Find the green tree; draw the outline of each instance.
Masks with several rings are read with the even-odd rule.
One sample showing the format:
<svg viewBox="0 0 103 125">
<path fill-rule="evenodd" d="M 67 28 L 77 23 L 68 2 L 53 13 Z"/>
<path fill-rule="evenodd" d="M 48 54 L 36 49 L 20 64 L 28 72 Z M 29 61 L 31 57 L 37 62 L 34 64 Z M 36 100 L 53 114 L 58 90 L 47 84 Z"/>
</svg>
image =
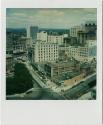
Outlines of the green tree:
<svg viewBox="0 0 103 125">
<path fill-rule="evenodd" d="M 14 70 L 15 68 L 14 73 L 14 78 L 7 78 L 6 85 L 6 93 L 9 94 L 20 93 L 24 92 L 29 89 L 33 87 L 33 84 L 31 75 L 30 75 L 28 70 L 26 68 L 24 64 L 18 63 L 14 65 L 16 66 L 15 67 Z"/>
</svg>

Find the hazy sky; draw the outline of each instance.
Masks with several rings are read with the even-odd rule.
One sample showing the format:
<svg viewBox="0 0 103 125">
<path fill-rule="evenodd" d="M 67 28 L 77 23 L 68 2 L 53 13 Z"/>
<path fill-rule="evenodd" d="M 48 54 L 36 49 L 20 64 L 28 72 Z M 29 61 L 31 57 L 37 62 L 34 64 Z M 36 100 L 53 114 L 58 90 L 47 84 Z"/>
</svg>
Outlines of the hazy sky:
<svg viewBox="0 0 103 125">
<path fill-rule="evenodd" d="M 36 25 L 43 28 L 69 28 L 75 25 L 79 25 L 84 22 L 90 20 L 96 21 L 97 16 L 95 8 L 79 8 L 57 9 L 42 9 L 20 8 L 8 8 L 6 11 L 6 17 L 7 27 L 14 28 L 19 28 L 26 27 L 32 25 Z"/>
</svg>

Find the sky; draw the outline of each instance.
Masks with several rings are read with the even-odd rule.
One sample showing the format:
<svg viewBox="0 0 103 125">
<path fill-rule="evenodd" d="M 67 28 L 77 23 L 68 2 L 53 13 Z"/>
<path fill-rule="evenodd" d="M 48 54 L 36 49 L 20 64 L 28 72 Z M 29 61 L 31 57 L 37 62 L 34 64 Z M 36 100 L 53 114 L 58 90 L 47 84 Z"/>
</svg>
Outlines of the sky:
<svg viewBox="0 0 103 125">
<path fill-rule="evenodd" d="M 26 28 L 30 26 L 39 26 L 41 28 L 65 28 L 67 29 L 73 26 L 76 26 L 82 24 L 86 21 L 96 21 L 97 16 L 97 12 L 96 8 L 60 8 L 57 9 L 51 8 L 52 9 L 48 8 L 44 9 L 36 8 L 7 8 L 6 11 L 6 24 L 7 28 Z"/>
</svg>

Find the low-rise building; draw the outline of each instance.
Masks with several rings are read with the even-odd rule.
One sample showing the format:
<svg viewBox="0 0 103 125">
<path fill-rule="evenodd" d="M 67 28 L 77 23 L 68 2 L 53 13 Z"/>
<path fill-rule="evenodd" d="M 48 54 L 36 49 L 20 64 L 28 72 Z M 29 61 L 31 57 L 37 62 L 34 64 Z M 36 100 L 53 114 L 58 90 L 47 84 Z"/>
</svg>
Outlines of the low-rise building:
<svg viewBox="0 0 103 125">
<path fill-rule="evenodd" d="M 78 33 L 78 31 L 82 31 L 83 29 L 83 27 L 81 26 L 75 26 L 71 28 L 70 29 L 70 36 L 73 37 L 77 37 Z"/>
<path fill-rule="evenodd" d="M 82 73 L 83 72 L 87 75 L 91 74 L 95 72 L 96 72 L 96 60 L 94 58 L 91 62 L 87 63 L 83 63 L 80 65 L 80 69 Z"/>
<path fill-rule="evenodd" d="M 96 41 L 92 40 L 88 40 L 87 42 L 86 40 L 86 45 L 84 46 L 75 46 L 61 47 L 59 49 L 59 53 L 64 52 L 65 55 L 66 53 L 67 57 L 72 57 L 79 61 L 83 62 L 87 62 L 93 60 L 93 58 L 96 58 Z"/>
<path fill-rule="evenodd" d="M 83 30 L 78 31 L 77 33 L 77 37 L 78 43 L 84 46 L 85 45 L 87 40 L 96 40 L 97 38 L 97 25 L 95 21 L 89 21 L 85 22 L 86 23 L 82 26 L 84 27 Z"/>
<path fill-rule="evenodd" d="M 40 41 L 52 43 L 58 43 L 58 45 L 62 45 L 64 41 L 64 37 L 66 36 L 62 35 L 54 34 L 49 34 L 45 31 L 40 31 L 42 32 L 37 33 L 37 41 Z"/>
<path fill-rule="evenodd" d="M 26 52 L 28 47 L 31 47 L 32 46 L 32 42 L 31 38 L 23 37 L 19 38 L 18 40 L 14 41 L 13 48 L 13 53 L 15 53 Z"/>
<path fill-rule="evenodd" d="M 13 52 L 13 33 L 9 31 L 7 31 L 6 34 L 6 54 L 12 54 Z"/>
<path fill-rule="evenodd" d="M 52 78 L 52 79 L 56 79 L 54 78 L 61 76 L 63 74 L 73 71 L 78 71 L 79 73 L 79 63 L 78 63 L 74 61 L 71 61 L 71 60 L 67 62 L 61 62 L 53 63 L 49 63 L 45 64 L 45 71 L 47 75 L 48 76 Z"/>
</svg>

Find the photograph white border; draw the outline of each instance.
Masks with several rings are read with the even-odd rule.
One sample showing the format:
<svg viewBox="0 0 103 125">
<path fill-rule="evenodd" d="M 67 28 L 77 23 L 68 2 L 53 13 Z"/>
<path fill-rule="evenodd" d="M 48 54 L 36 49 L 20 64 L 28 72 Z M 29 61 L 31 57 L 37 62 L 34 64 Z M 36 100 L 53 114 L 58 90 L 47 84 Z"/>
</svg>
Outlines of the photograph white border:
<svg viewBox="0 0 103 125">
<path fill-rule="evenodd" d="M 43 1 L 35 0 L 2 0 L 1 14 L 2 20 L 1 44 L 0 46 L 1 56 L 1 60 L 2 66 L 0 70 L 2 74 L 1 75 L 1 88 L 2 112 L 2 125 L 101 125 L 102 123 L 102 71 L 102 1 L 100 0 L 51 0 L 53 1 L 47 0 L 41 0 Z M 5 88 L 6 90 L 6 78 L 5 73 L 6 59 L 5 61 L 6 53 L 6 8 L 97 8 L 97 99 L 95 100 L 89 100 L 85 101 L 81 100 L 65 100 L 35 100 L 6 100 L 6 96 L 5 98 L 6 93 Z"/>
</svg>

